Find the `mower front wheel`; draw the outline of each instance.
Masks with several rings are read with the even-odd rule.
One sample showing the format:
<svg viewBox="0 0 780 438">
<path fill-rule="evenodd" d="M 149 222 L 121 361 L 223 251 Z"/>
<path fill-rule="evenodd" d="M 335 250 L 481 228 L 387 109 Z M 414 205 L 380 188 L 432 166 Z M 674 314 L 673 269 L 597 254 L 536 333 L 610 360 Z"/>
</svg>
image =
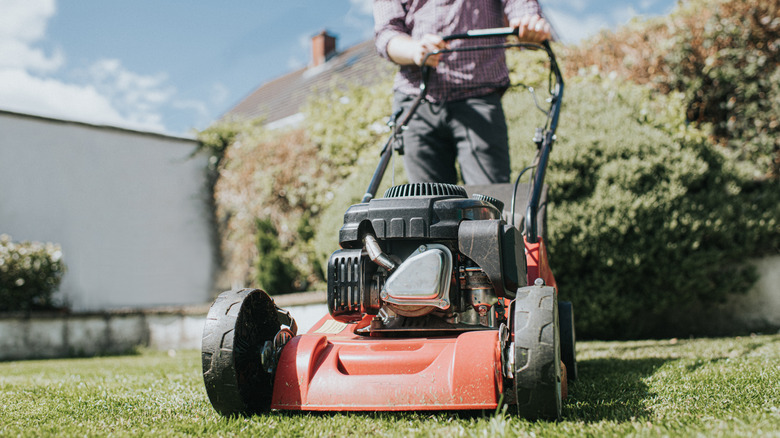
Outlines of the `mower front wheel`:
<svg viewBox="0 0 780 438">
<path fill-rule="evenodd" d="M 513 312 L 514 352 L 513 378 L 518 414 L 528 419 L 556 420 L 560 418 L 562 406 L 562 378 L 557 293 L 553 287 L 545 286 L 531 286 L 518 289 Z"/>
<path fill-rule="evenodd" d="M 208 396 L 215 410 L 223 416 L 250 415 L 269 411 L 272 396 L 273 374 L 268 372 L 262 365 L 262 356 L 264 347 L 267 341 L 272 341 L 282 328 L 277 306 L 266 292 L 258 289 L 243 289 L 224 292 L 219 295 L 210 308 L 205 325 L 202 342 L 202 362 L 204 381 Z"/>
</svg>

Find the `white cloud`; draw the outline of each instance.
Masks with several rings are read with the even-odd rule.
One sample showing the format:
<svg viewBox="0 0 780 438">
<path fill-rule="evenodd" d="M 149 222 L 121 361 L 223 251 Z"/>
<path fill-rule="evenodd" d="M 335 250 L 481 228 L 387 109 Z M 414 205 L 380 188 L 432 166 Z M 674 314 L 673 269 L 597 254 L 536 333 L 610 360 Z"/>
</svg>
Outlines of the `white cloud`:
<svg viewBox="0 0 780 438">
<path fill-rule="evenodd" d="M 56 12 L 56 8 L 54 0 L 0 0 L 0 10 L 4 11 L 0 16 L 0 39 L 6 39 L 11 38 L 29 42 L 33 42 L 38 40 L 44 36 L 47 22 Z"/>
<path fill-rule="evenodd" d="M 224 83 L 218 82 L 213 85 L 211 91 L 210 95 L 210 99 L 212 104 L 217 107 L 221 107 L 225 105 L 230 97 L 230 90 Z"/>
<path fill-rule="evenodd" d="M 610 26 L 610 21 L 608 17 L 600 15 L 574 15 L 557 8 L 548 7 L 544 9 L 545 14 L 552 24 L 561 39 L 565 43 L 576 43 L 583 39 L 587 38 Z"/>
<path fill-rule="evenodd" d="M 52 55 L 48 55 L 35 45 L 45 37 L 48 20 L 54 16 L 56 9 L 55 0 L 0 0 L 0 8 L 3 12 L 0 16 L 0 101 L 5 109 L 54 117 L 66 117 L 94 121 L 101 123 L 122 123 L 122 117 L 106 97 L 100 94 L 94 87 L 81 85 L 67 84 L 55 79 L 45 77 L 60 69 L 65 63 L 64 54 L 58 50 Z"/>
<path fill-rule="evenodd" d="M 175 102 L 176 89 L 169 83 L 168 76 L 162 73 L 148 75 L 140 74 L 127 70 L 118 59 L 104 59 L 94 62 L 89 68 L 77 75 L 76 82 L 61 79 L 72 75 L 72 71 L 63 71 L 67 67 L 65 54 L 62 49 L 55 49 L 48 53 L 40 46 L 45 41 L 48 22 L 56 13 L 56 0 L 0 0 L 0 100 L 3 109 L 58 118 L 161 132 L 167 131 L 162 116 L 166 107 L 187 108 L 201 116 L 204 112 L 204 105 L 193 102 Z"/>
<path fill-rule="evenodd" d="M 0 36 L 0 69 L 23 69 L 38 73 L 49 73 L 57 71 L 65 62 L 64 54 L 60 50 L 56 50 L 51 56 L 47 56 L 42 50 L 31 47 L 24 42 L 12 39 L 4 39 Z"/>
<path fill-rule="evenodd" d="M 31 71 L 45 73 L 57 70 L 64 62 L 64 56 L 58 49 L 54 54 L 49 56 L 42 50 L 32 45 L 44 37 L 47 23 L 56 11 L 54 0 L 0 0 L 0 54 L 0 68 L 23 68 Z"/>
<path fill-rule="evenodd" d="M 373 16 L 373 0 L 350 0 L 350 4 L 352 5 L 351 11 L 355 10 L 354 11 L 364 15 Z"/>
<path fill-rule="evenodd" d="M 363 38 L 367 39 L 372 38 L 374 33 L 373 26 L 373 0 L 350 0 L 351 7 L 344 18 L 344 23 L 349 26 L 359 31 Z"/>
<path fill-rule="evenodd" d="M 34 77 L 19 69 L 0 69 L 0 84 L 13 84 L 13 86 L 0 86 L 0 99 L 5 109 L 52 117 L 62 117 L 93 122 L 101 124 L 123 124 L 124 119 L 108 100 L 93 87 L 68 84 L 52 79 Z"/>
<path fill-rule="evenodd" d="M 175 89 L 167 85 L 167 75 L 163 74 L 147 75 L 141 75 L 125 69 L 118 59 L 104 59 L 96 62 L 89 69 L 89 73 L 94 84 L 114 101 L 127 108 L 137 107 L 144 108 L 151 108 L 166 103 L 175 93 Z"/>
<path fill-rule="evenodd" d="M 111 102 L 124 117 L 128 123 L 137 126 L 146 126 L 154 131 L 164 129 L 162 121 L 162 107 L 170 102 L 177 91 L 167 83 L 167 75 L 163 74 L 147 75 L 141 75 L 125 69 L 119 59 L 104 59 L 96 62 L 89 68 L 88 73 L 89 83 Z"/>
<path fill-rule="evenodd" d="M 291 51 L 287 59 L 286 66 L 288 70 L 293 71 L 306 67 L 311 59 L 312 43 L 312 37 L 316 32 L 311 32 L 309 33 L 302 33 L 297 36 L 297 44 L 299 50 Z"/>
<path fill-rule="evenodd" d="M 293 55 L 289 55 L 286 65 L 288 70 L 293 71 L 298 70 L 307 66 L 306 61 L 302 60 L 302 57 Z"/>
<path fill-rule="evenodd" d="M 633 18 L 640 14 L 632 7 L 634 6 L 627 5 L 615 8 L 611 11 L 611 21 L 612 27 L 623 25 L 629 22 Z"/>
</svg>

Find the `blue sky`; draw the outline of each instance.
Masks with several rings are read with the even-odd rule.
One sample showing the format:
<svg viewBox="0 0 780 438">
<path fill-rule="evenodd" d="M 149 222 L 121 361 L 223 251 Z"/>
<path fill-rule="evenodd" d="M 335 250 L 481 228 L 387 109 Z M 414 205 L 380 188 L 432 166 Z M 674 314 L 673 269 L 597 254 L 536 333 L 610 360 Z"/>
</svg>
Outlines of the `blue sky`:
<svg viewBox="0 0 780 438">
<path fill-rule="evenodd" d="M 0 0 L 0 109 L 78 121 L 189 136 L 196 130 L 205 128 L 259 85 L 283 74 L 306 66 L 310 61 L 310 37 L 325 28 L 338 36 L 338 48 L 343 49 L 372 37 L 371 0 L 232 0 Z M 636 16 L 667 14 L 675 4 L 675 0 L 588 1 L 584 0 L 541 0 L 542 7 L 564 41 L 574 43 L 605 28 L 614 28 Z"/>
</svg>

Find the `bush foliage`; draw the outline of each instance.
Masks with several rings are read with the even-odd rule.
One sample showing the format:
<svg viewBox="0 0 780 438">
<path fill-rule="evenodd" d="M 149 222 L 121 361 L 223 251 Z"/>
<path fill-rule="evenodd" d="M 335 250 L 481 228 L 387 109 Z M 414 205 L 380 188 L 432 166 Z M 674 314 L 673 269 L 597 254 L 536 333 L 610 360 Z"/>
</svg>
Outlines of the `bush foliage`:
<svg viewBox="0 0 780 438">
<path fill-rule="evenodd" d="M 254 277 L 258 287 L 268 291 L 279 293 L 291 292 L 297 289 L 295 283 L 299 275 L 295 267 L 281 251 L 277 231 L 269 219 L 256 219 L 256 246 L 258 253 L 255 265 L 255 273 Z"/>
<path fill-rule="evenodd" d="M 329 196 L 326 183 L 327 166 L 318 157 L 318 152 L 302 129 L 272 134 L 255 125 L 246 125 L 225 150 L 214 189 L 216 209 L 215 215 L 219 233 L 223 268 L 218 283 L 221 288 L 256 285 L 257 267 L 264 264 L 260 232 L 266 227 L 259 227 L 258 223 L 268 224 L 273 230 L 278 247 L 272 258 L 280 257 L 293 265 L 294 270 L 300 274 L 292 284 L 284 287 L 284 292 L 307 289 L 322 281 L 322 272 L 310 246 L 311 232 L 298 233 L 310 227 L 310 218 L 318 214 L 321 202 Z M 270 293 L 282 292 L 268 288 Z M 267 271 L 262 275 L 270 275 L 272 271 Z"/>
<path fill-rule="evenodd" d="M 38 309 L 48 309 L 56 307 L 52 296 L 59 286 L 66 269 L 62 259 L 62 252 L 60 246 L 49 243 L 45 244 L 37 242 L 13 242 L 9 235 L 0 235 L 0 311 L 26 311 Z"/>
<path fill-rule="evenodd" d="M 724 301 L 729 294 L 745 293 L 756 278 L 745 260 L 780 250 L 780 191 L 773 181 L 757 182 L 745 174 L 697 129 L 685 126 L 682 103 L 661 95 L 652 100 L 645 88 L 596 77 L 570 80 L 564 111 L 566 115 L 549 169 L 550 199 L 550 259 L 564 299 L 572 299 L 577 310 L 577 330 L 586 336 L 603 338 L 678 335 L 690 327 L 683 317 L 689 309 Z"/>
<path fill-rule="evenodd" d="M 569 69 L 587 69 L 596 66 L 603 71 L 612 71 L 636 83 L 650 84 L 660 92 L 679 91 L 684 93 L 687 120 L 707 129 L 714 141 L 732 152 L 738 159 L 755 166 L 757 173 L 776 179 L 780 178 L 780 3 L 774 1 L 752 0 L 692 0 L 683 3 L 667 17 L 633 23 L 613 33 L 605 32 L 582 45 L 569 49 L 567 55 Z"/>
</svg>

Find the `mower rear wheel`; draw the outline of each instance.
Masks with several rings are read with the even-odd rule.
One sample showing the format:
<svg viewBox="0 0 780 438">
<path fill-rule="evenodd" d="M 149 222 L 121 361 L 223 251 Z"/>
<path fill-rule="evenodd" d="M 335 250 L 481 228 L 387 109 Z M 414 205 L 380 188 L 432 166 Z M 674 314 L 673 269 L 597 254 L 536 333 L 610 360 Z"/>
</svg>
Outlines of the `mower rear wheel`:
<svg viewBox="0 0 780 438">
<path fill-rule="evenodd" d="M 562 398 L 561 380 L 562 378 L 557 293 L 553 287 L 543 286 L 531 286 L 518 289 L 514 306 L 513 321 L 514 343 L 514 364 L 513 368 L 514 386 L 518 414 L 528 419 L 558 420 L 561 416 Z"/>
<path fill-rule="evenodd" d="M 560 327 L 561 355 L 561 359 L 566 367 L 566 375 L 569 382 L 576 380 L 578 375 L 576 357 L 576 339 L 573 306 L 570 301 L 560 301 L 558 304 Z"/>
<path fill-rule="evenodd" d="M 273 375 L 267 372 L 262 365 L 262 352 L 266 341 L 272 340 L 281 329 L 281 325 L 275 304 L 267 293 L 258 289 L 244 289 L 225 292 L 219 295 L 210 308 L 205 325 L 202 341 L 202 362 L 204 381 L 209 398 L 215 410 L 223 416 L 251 415 L 269 410 L 272 396 Z"/>
</svg>

